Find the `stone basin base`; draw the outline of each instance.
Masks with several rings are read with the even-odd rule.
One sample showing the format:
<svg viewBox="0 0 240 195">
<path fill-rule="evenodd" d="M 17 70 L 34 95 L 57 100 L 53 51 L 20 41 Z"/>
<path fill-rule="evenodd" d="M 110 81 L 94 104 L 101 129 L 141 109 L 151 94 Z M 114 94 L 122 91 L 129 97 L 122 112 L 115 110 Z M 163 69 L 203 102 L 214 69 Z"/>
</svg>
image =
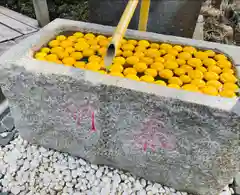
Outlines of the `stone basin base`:
<svg viewBox="0 0 240 195">
<path fill-rule="evenodd" d="M 215 195 L 219 193 L 239 170 L 240 153 L 239 142 L 239 133 L 240 123 L 238 98 L 231 99 L 211 96 L 169 88 L 162 86 L 120 78 L 88 71 L 32 59 L 32 54 L 58 34 L 65 31 L 77 31 L 98 33 L 109 35 L 113 33 L 114 27 L 57 19 L 48 25 L 39 32 L 20 43 L 1 57 L 0 83 L 4 94 L 9 100 L 11 111 L 17 128 L 23 138 L 33 143 L 81 157 L 93 163 L 107 165 L 127 170 L 146 179 L 158 182 L 176 189 L 202 195 Z M 127 30 L 126 38 L 143 39 L 160 42 L 168 42 L 175 44 L 191 45 L 202 48 L 211 49 L 217 49 L 231 57 L 238 71 L 240 49 L 237 47 L 171 36 Z"/>
</svg>

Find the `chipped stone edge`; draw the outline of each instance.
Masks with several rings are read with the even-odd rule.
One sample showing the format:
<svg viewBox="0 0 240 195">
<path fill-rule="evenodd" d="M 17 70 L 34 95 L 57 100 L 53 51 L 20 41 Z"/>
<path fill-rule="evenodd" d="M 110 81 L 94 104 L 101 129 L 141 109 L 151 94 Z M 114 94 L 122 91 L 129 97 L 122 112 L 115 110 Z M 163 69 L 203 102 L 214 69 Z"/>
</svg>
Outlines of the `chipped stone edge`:
<svg viewBox="0 0 240 195">
<path fill-rule="evenodd" d="M 4 99 L 6 100 L 3 100 L 2 104 L 1 102 L 0 105 L 0 115 L 2 115 L 8 107 L 8 100 Z"/>
<path fill-rule="evenodd" d="M 204 94 L 190 92 L 142 82 L 138 82 L 122 78 L 113 77 L 108 75 L 104 75 L 90 71 L 78 69 L 61 65 L 53 64 L 49 65 L 49 62 L 40 61 L 33 59 L 33 53 L 41 48 L 45 44 L 61 32 L 72 31 L 90 32 L 102 34 L 110 36 L 113 34 L 115 28 L 110 26 L 105 26 L 97 24 L 75 21 L 64 19 L 55 19 L 55 20 L 33 35 L 27 38 L 3 54 L 0 59 L 1 68 L 7 67 L 11 67 L 12 64 L 23 67 L 28 71 L 35 73 L 54 74 L 70 76 L 78 80 L 83 80 L 88 81 L 94 85 L 98 85 L 103 84 L 108 85 L 112 85 L 142 92 L 170 98 L 175 98 L 180 100 L 203 105 L 228 111 L 230 111 L 237 106 L 238 98 L 227 98 L 204 95 Z M 191 45 L 203 49 L 210 49 L 224 53 L 231 58 L 236 66 L 237 71 L 240 67 L 240 57 L 238 56 L 240 52 L 240 48 L 235 46 L 221 44 L 179 37 L 147 32 L 142 32 L 134 30 L 127 30 L 125 37 L 137 39 L 146 39 L 150 41 L 163 42 L 168 42 L 172 44 Z M 240 116 L 240 109 L 235 109 L 235 110 Z"/>
</svg>

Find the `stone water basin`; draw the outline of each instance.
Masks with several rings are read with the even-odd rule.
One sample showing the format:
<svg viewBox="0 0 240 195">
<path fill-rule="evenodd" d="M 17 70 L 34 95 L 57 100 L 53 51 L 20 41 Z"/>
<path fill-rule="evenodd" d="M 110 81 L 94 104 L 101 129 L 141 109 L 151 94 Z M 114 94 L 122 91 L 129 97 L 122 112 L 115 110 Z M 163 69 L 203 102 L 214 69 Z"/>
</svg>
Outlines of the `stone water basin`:
<svg viewBox="0 0 240 195">
<path fill-rule="evenodd" d="M 33 143 L 81 157 L 95 164 L 103 164 L 123 169 L 150 180 L 181 190 L 203 195 L 207 194 L 216 195 L 228 184 L 231 179 L 239 170 L 240 151 L 239 144 L 239 108 L 238 97 L 227 98 L 171 88 L 148 82 L 142 82 L 110 75 L 101 74 L 97 72 L 71 66 L 66 66 L 32 58 L 36 53 L 51 40 L 63 32 L 69 31 L 99 34 L 109 36 L 113 34 L 114 28 L 112 27 L 60 19 L 56 19 L 33 36 L 28 38 L 4 54 L 0 60 L 1 65 L 0 80 L 3 92 L 9 102 L 12 115 L 15 121 L 15 125 L 23 138 Z M 229 57 L 234 65 L 237 73 L 240 62 L 238 47 L 146 32 L 127 30 L 126 39 L 146 40 L 153 42 L 166 42 L 171 44 L 188 45 L 207 50 L 219 51 Z"/>
</svg>

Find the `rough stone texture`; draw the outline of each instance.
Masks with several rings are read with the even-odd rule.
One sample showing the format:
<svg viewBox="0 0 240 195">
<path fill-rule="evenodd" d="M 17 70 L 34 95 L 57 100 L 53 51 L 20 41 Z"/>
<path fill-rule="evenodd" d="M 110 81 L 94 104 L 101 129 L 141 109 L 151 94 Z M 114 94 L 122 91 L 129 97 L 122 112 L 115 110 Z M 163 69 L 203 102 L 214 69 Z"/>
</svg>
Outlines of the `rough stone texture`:
<svg viewBox="0 0 240 195">
<path fill-rule="evenodd" d="M 10 114 L 6 116 L 5 116 L 2 121 L 2 124 L 6 127 L 8 131 L 10 131 L 14 129 L 14 121 Z"/>
<path fill-rule="evenodd" d="M 14 137 L 15 133 L 14 131 L 12 132 L 5 132 L 0 134 L 0 146 L 4 146 L 10 143 L 10 141 L 12 141 Z M 5 134 L 4 135 L 4 136 L 1 135 Z"/>
<path fill-rule="evenodd" d="M 238 186 L 236 186 L 235 189 L 235 195 L 240 195 L 240 187 Z"/>
<path fill-rule="evenodd" d="M 235 182 L 234 180 L 235 186 L 235 191 L 237 195 L 240 194 L 240 173 L 239 171 L 235 177 Z"/>
<path fill-rule="evenodd" d="M 6 131 L 6 130 L 3 126 L 2 128 L 2 124 L 0 127 L 0 133 L 2 133 Z"/>
<path fill-rule="evenodd" d="M 24 41 L 10 52 L 6 53 L 0 60 L 1 65 L 0 80 L 4 95 L 8 98 L 17 129 L 19 129 L 21 136 L 28 141 L 84 158 L 95 164 L 104 164 L 128 170 L 137 175 L 183 191 L 204 195 L 216 195 L 226 186 L 239 169 L 240 154 L 239 141 L 239 108 L 238 99 L 230 99 L 218 97 L 213 97 L 164 87 L 110 76 L 31 59 L 32 50 L 36 50 L 58 33 L 65 30 L 73 30 L 90 31 L 94 33 L 100 32 L 107 35 L 113 32 L 113 28 L 104 26 L 64 20 L 55 20 L 38 33 Z M 227 53 L 237 65 L 240 60 L 237 56 L 239 48 L 235 47 L 181 38 L 134 31 L 128 31 L 126 36 L 130 38 L 147 39 L 154 41 L 193 45 L 197 47 L 216 48 Z"/>
<path fill-rule="evenodd" d="M 235 182 L 237 186 L 240 186 L 240 172 L 238 172 L 235 178 Z"/>
<path fill-rule="evenodd" d="M 16 130 L 14 128 L 14 122 L 9 111 L 9 109 L 5 110 L 0 116 L 0 146 L 6 146 L 8 144 L 13 140 L 16 133 Z"/>
</svg>

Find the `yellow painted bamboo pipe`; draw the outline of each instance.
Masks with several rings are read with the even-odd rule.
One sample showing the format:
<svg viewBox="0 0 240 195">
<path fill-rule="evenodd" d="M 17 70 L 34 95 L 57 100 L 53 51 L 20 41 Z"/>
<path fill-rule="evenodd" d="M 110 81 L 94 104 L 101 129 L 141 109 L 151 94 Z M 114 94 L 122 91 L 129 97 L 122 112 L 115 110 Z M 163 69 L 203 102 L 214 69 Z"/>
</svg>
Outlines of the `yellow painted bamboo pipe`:
<svg viewBox="0 0 240 195">
<path fill-rule="evenodd" d="M 148 20 L 149 14 L 150 4 L 151 0 L 142 0 L 141 3 L 140 14 L 139 19 L 138 30 L 142 31 L 146 31 L 147 29 Z"/>
<path fill-rule="evenodd" d="M 105 66 L 107 70 L 109 69 L 113 59 L 115 55 L 121 41 L 123 37 L 124 36 L 128 26 L 134 13 L 136 8 L 139 1 L 140 0 L 129 0 L 127 5 L 123 13 L 119 22 L 113 35 L 112 40 L 108 47 L 106 55 L 104 59 Z"/>
</svg>

